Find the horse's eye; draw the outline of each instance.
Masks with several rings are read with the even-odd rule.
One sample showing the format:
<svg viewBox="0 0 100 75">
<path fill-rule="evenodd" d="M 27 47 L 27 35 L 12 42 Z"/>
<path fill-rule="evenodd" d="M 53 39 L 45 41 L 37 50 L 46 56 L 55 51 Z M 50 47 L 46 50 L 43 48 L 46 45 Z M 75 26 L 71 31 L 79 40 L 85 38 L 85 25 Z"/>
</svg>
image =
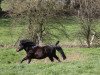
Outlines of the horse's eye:
<svg viewBox="0 0 100 75">
<path fill-rule="evenodd" d="M 19 44 L 19 46 L 22 46 L 22 44 Z"/>
</svg>

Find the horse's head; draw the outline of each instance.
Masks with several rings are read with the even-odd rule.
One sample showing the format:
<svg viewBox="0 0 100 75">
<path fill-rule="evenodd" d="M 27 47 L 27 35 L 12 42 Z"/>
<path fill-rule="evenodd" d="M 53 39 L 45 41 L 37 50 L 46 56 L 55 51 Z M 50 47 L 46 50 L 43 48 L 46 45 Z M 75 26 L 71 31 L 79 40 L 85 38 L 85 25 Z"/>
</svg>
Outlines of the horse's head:
<svg viewBox="0 0 100 75">
<path fill-rule="evenodd" d="M 24 49 L 24 46 L 21 42 L 16 50 L 18 52 Z"/>
<path fill-rule="evenodd" d="M 27 40 L 21 40 L 18 47 L 16 51 L 18 52 L 24 49 L 25 50 L 27 51 L 28 49 L 29 48 L 36 45 L 34 44 L 36 43 L 31 42 L 33 41 Z"/>
</svg>

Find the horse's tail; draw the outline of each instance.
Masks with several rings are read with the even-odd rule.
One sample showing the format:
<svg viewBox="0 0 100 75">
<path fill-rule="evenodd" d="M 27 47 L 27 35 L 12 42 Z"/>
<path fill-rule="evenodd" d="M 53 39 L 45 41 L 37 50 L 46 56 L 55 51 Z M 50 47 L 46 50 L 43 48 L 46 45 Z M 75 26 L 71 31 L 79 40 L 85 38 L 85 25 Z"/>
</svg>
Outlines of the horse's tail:
<svg viewBox="0 0 100 75">
<path fill-rule="evenodd" d="M 63 58 L 64 61 L 66 58 L 66 57 L 65 53 L 64 53 L 62 48 L 60 46 L 56 46 L 56 50 L 60 53 Z"/>
<path fill-rule="evenodd" d="M 55 45 L 56 47 L 59 43 L 59 42 L 58 40 Z"/>
</svg>

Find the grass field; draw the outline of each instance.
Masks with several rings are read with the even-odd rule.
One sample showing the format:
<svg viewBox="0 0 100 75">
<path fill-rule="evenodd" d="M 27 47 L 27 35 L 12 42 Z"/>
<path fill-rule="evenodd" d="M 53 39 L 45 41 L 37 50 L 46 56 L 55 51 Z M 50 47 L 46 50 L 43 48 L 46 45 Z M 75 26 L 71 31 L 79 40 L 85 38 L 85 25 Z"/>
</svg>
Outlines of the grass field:
<svg viewBox="0 0 100 75">
<path fill-rule="evenodd" d="M 67 59 L 63 61 L 61 57 L 59 53 L 56 54 L 61 58 L 62 62 L 60 62 L 60 63 L 56 61 L 52 63 L 48 58 L 41 60 L 39 60 L 33 59 L 31 63 L 29 64 L 26 63 L 28 62 L 22 62 L 24 63 L 20 64 L 21 59 L 27 54 L 23 51 L 18 53 L 16 52 L 16 48 L 12 47 L 9 47 L 9 46 L 14 44 L 18 38 L 21 33 L 21 29 L 22 30 L 24 26 L 18 26 L 13 28 L 15 29 L 12 29 L 10 20 L 6 19 L 0 19 L 0 45 L 5 45 L 4 47 L 0 46 L 0 75 L 100 75 L 100 48 L 63 48 L 65 53 L 67 57 Z M 75 34 L 78 30 L 77 29 L 78 26 L 75 25 L 78 25 L 72 22 L 67 22 L 63 24 L 67 24 L 66 29 L 68 32 L 68 34 L 73 34 L 70 36 L 71 40 L 75 39 Z M 64 42 L 64 43 L 66 42 L 65 39 L 67 38 L 64 38 L 61 42 L 61 43 Z"/>
<path fill-rule="evenodd" d="M 26 61 L 21 64 L 20 65 L 20 60 L 25 56 L 24 53 L 25 55 L 24 51 L 20 52 L 21 53 L 16 53 L 15 49 L 0 49 L 0 75 L 100 75 L 100 48 L 89 48 L 91 49 L 85 48 L 67 48 L 69 49 L 64 49 L 65 53 L 66 53 L 67 59 L 61 62 L 60 63 L 56 61 L 53 63 L 52 64 L 48 58 L 41 60 L 37 60 L 33 59 L 31 63 L 29 64 L 26 63 Z M 59 55 L 58 53 L 59 57 L 62 57 Z"/>
</svg>

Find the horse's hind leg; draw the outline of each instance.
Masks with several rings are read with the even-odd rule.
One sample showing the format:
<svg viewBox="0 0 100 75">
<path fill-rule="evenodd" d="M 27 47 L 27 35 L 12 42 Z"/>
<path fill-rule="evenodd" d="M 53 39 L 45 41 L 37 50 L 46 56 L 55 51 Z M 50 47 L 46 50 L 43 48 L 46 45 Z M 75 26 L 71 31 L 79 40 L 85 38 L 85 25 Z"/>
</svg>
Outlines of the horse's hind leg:
<svg viewBox="0 0 100 75">
<path fill-rule="evenodd" d="M 54 62 L 54 61 L 53 57 L 49 57 L 49 59 L 52 61 L 50 62 Z"/>
<path fill-rule="evenodd" d="M 21 63 L 29 58 L 26 57 L 28 56 L 24 57 L 21 61 Z"/>
<path fill-rule="evenodd" d="M 56 55 L 52 56 L 59 61 L 60 62 L 61 62 L 58 56 Z"/>
</svg>

